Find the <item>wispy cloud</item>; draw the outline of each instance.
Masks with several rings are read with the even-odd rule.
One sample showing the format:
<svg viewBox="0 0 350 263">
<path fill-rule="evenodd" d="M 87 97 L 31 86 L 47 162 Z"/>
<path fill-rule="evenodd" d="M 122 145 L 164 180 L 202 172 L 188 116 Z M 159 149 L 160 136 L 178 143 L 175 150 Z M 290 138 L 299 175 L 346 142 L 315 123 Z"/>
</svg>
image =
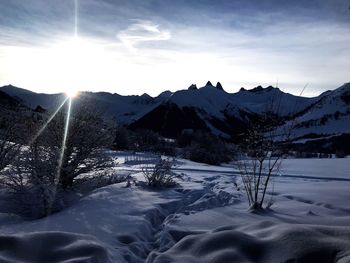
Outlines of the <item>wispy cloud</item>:
<svg viewBox="0 0 350 263">
<path fill-rule="evenodd" d="M 199 85 L 209 80 L 222 82 L 226 90 L 233 92 L 243 86 L 248 88 L 260 84 L 264 85 L 275 84 L 277 79 L 288 92 L 299 93 L 301 87 L 310 82 L 307 91 L 315 95 L 322 91 L 349 81 L 350 55 L 350 19 L 347 0 L 319 0 L 305 1 L 253 0 L 249 1 L 211 0 L 192 1 L 178 0 L 79 0 L 79 35 L 84 45 L 79 50 L 82 60 L 80 70 L 80 86 L 88 90 L 99 90 L 102 85 L 104 90 L 126 94 L 147 92 L 154 95 L 166 89 L 177 90 L 195 82 Z M 68 83 L 68 77 L 63 75 L 69 64 L 63 58 L 70 62 L 70 56 L 56 55 L 64 53 L 59 47 L 65 46 L 74 33 L 74 0 L 51 1 L 43 0 L 18 0 L 0 1 L 0 85 L 10 83 L 42 92 L 57 92 Z"/>
<path fill-rule="evenodd" d="M 138 44 L 145 42 L 156 41 L 163 41 L 171 39 L 171 34 L 169 30 L 160 29 L 160 25 L 147 20 L 131 20 L 135 22 L 129 26 L 124 30 L 120 31 L 117 35 L 117 37 L 130 51 L 135 52 L 137 49 Z"/>
</svg>

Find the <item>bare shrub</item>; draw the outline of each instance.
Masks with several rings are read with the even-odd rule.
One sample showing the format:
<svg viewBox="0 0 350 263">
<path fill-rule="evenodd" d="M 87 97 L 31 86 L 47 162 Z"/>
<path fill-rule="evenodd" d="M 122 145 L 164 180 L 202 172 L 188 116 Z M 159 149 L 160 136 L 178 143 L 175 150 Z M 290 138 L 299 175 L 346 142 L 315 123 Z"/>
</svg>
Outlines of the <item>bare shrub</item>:
<svg viewBox="0 0 350 263">
<path fill-rule="evenodd" d="M 250 124 L 239 145 L 240 155 L 236 163 L 241 176 L 242 186 L 246 194 L 249 203 L 250 209 L 263 209 L 263 207 L 267 190 L 274 176 L 279 173 L 283 156 L 283 155 L 287 153 L 292 129 L 293 129 L 294 125 L 289 126 L 284 129 L 277 129 L 278 126 L 282 124 L 282 121 L 275 112 L 277 111 L 276 106 L 276 101 L 272 101 L 271 104 L 263 114 L 258 116 L 250 121 Z M 267 207 L 271 206 L 267 203 Z"/>
<path fill-rule="evenodd" d="M 95 189 L 113 184 L 115 184 L 123 182 L 127 182 L 128 180 L 129 175 L 121 174 L 117 173 L 112 169 L 106 169 L 96 172 L 94 172 L 80 176 L 75 179 L 75 186 L 74 190 L 79 192 L 82 193 L 88 193 Z"/>
<path fill-rule="evenodd" d="M 155 187 L 172 187 L 176 185 L 174 178 L 178 176 L 172 171 L 175 161 L 174 159 L 166 158 L 168 159 L 163 159 L 159 158 L 159 160 L 155 165 L 144 167 L 143 166 L 142 171 L 148 185 L 148 186 Z"/>
</svg>

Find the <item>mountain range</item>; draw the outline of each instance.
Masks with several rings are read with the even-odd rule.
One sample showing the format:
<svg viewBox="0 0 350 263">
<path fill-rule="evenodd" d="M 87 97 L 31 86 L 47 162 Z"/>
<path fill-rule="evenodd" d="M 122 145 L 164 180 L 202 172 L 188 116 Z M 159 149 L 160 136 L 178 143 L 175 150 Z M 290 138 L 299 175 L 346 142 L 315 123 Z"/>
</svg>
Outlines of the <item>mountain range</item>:
<svg viewBox="0 0 350 263">
<path fill-rule="evenodd" d="M 289 122 L 297 123 L 293 132 L 294 141 L 300 143 L 314 142 L 350 134 L 350 83 L 345 84 L 339 88 L 325 92 L 315 97 L 309 98 L 286 93 L 275 87 L 270 86 L 265 88 L 259 86 L 249 90 L 242 88 L 236 93 L 227 93 L 219 82 L 214 86 L 209 80 L 205 86 L 199 88 L 193 83 L 189 88 L 175 92 L 165 91 L 155 97 L 144 94 L 140 96 L 125 96 L 104 92 L 80 92 L 79 96 L 75 99 L 77 103 L 84 101 L 101 110 L 108 116 L 116 120 L 118 124 L 127 126 L 132 129 L 151 129 L 167 137 L 176 137 L 185 130 L 204 130 L 225 138 L 233 138 L 238 134 L 243 132 L 249 119 L 269 110 L 278 115 L 287 126 Z M 25 106 L 33 109 L 39 106 L 52 112 L 63 102 L 66 97 L 64 93 L 54 94 L 47 94 L 37 93 L 9 85 L 0 88 L 0 103 L 2 104 L 4 100 L 9 101 L 9 97 L 13 98 L 13 103 L 20 103 Z"/>
</svg>

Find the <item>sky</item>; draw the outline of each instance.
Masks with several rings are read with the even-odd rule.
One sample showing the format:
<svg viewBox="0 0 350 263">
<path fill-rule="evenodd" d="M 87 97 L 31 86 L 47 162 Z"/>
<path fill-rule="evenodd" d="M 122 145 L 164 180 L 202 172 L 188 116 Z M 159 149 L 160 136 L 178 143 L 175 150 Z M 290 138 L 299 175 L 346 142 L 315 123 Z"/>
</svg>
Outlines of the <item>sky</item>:
<svg viewBox="0 0 350 263">
<path fill-rule="evenodd" d="M 335 89 L 350 79 L 350 0 L 296 0 L 292 1 L 278 0 L 59 0 L 0 0 L 0 86 L 10 84 L 37 92 L 54 93 L 71 90 L 104 91 L 126 95 L 147 93 L 154 96 L 166 90 L 174 91 L 188 88 L 192 83 L 202 87 L 209 80 L 213 83 L 220 81 L 227 92 L 237 92 L 241 87 L 250 88 L 260 85 L 272 85 L 297 96 L 307 84 L 303 96 L 315 96 L 326 90 Z"/>
</svg>

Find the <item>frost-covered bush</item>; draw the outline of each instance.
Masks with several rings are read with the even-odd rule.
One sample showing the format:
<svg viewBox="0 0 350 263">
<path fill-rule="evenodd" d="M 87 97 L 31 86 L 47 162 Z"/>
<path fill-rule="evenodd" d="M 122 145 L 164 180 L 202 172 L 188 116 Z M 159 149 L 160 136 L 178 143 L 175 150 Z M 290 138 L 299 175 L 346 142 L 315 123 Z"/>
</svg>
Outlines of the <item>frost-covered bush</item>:
<svg viewBox="0 0 350 263">
<path fill-rule="evenodd" d="M 48 151 L 57 151 L 57 148 L 63 154 L 59 160 L 60 164 L 59 175 L 59 182 L 64 189 L 72 188 L 77 177 L 83 174 L 93 171 L 97 171 L 109 168 L 115 165 L 112 159 L 105 153 L 105 148 L 111 146 L 113 142 L 113 136 L 114 132 L 113 127 L 103 119 L 103 114 L 94 109 L 91 105 L 85 104 L 81 104 L 72 108 L 72 112 L 69 121 L 68 132 L 64 144 L 63 144 L 65 133 L 65 127 L 67 120 L 67 115 L 63 113 L 58 114 L 49 124 L 41 137 L 42 144 L 47 146 Z M 64 151 L 61 150 L 64 146 Z"/>
<path fill-rule="evenodd" d="M 56 206 L 61 190 L 59 183 L 57 161 L 55 161 L 59 154 L 58 152 L 47 151 L 46 147 L 33 144 L 22 151 L 16 160 L 6 171 L 2 173 L 0 183 L 3 188 L 7 189 L 14 204 L 14 212 L 34 218 L 42 217 L 47 215 L 58 209 Z"/>
<path fill-rule="evenodd" d="M 178 176 L 172 171 L 175 161 L 174 159 L 166 158 L 168 159 L 163 159 L 159 158 L 159 160 L 155 165 L 144 167 L 142 169 L 143 174 L 146 180 L 148 186 L 155 187 L 171 187 L 176 185 L 174 178 Z"/>
<path fill-rule="evenodd" d="M 104 149 L 112 144 L 113 134 L 113 128 L 102 119 L 102 114 L 87 105 L 80 104 L 79 107 L 73 107 L 69 120 L 64 108 L 48 123 L 36 123 L 36 135 L 18 151 L 15 161 L 0 173 L 0 187 L 13 196 L 12 200 L 18 205 L 19 213 L 37 218 L 46 216 L 65 207 L 70 196 L 78 194 L 79 185 L 83 182 L 82 178 L 87 174 L 110 174 L 105 171 L 115 166 L 114 162 Z M 115 177 L 98 181 L 103 183 L 114 182 Z M 70 123 L 67 129 L 66 123 Z"/>
<path fill-rule="evenodd" d="M 30 128 L 26 119 L 20 114 L 23 114 L 19 112 L 1 111 L 0 109 L 0 171 L 2 170 L 12 163 L 16 158 L 20 150 L 23 145 L 27 140 L 30 134 Z"/>
<path fill-rule="evenodd" d="M 108 169 L 97 172 L 94 172 L 87 174 L 82 175 L 75 179 L 75 184 L 74 190 L 81 193 L 88 193 L 95 189 L 113 184 L 115 184 L 123 182 L 127 182 L 128 180 L 129 175 L 122 174 L 116 173 L 116 171 L 112 169 Z"/>
</svg>

